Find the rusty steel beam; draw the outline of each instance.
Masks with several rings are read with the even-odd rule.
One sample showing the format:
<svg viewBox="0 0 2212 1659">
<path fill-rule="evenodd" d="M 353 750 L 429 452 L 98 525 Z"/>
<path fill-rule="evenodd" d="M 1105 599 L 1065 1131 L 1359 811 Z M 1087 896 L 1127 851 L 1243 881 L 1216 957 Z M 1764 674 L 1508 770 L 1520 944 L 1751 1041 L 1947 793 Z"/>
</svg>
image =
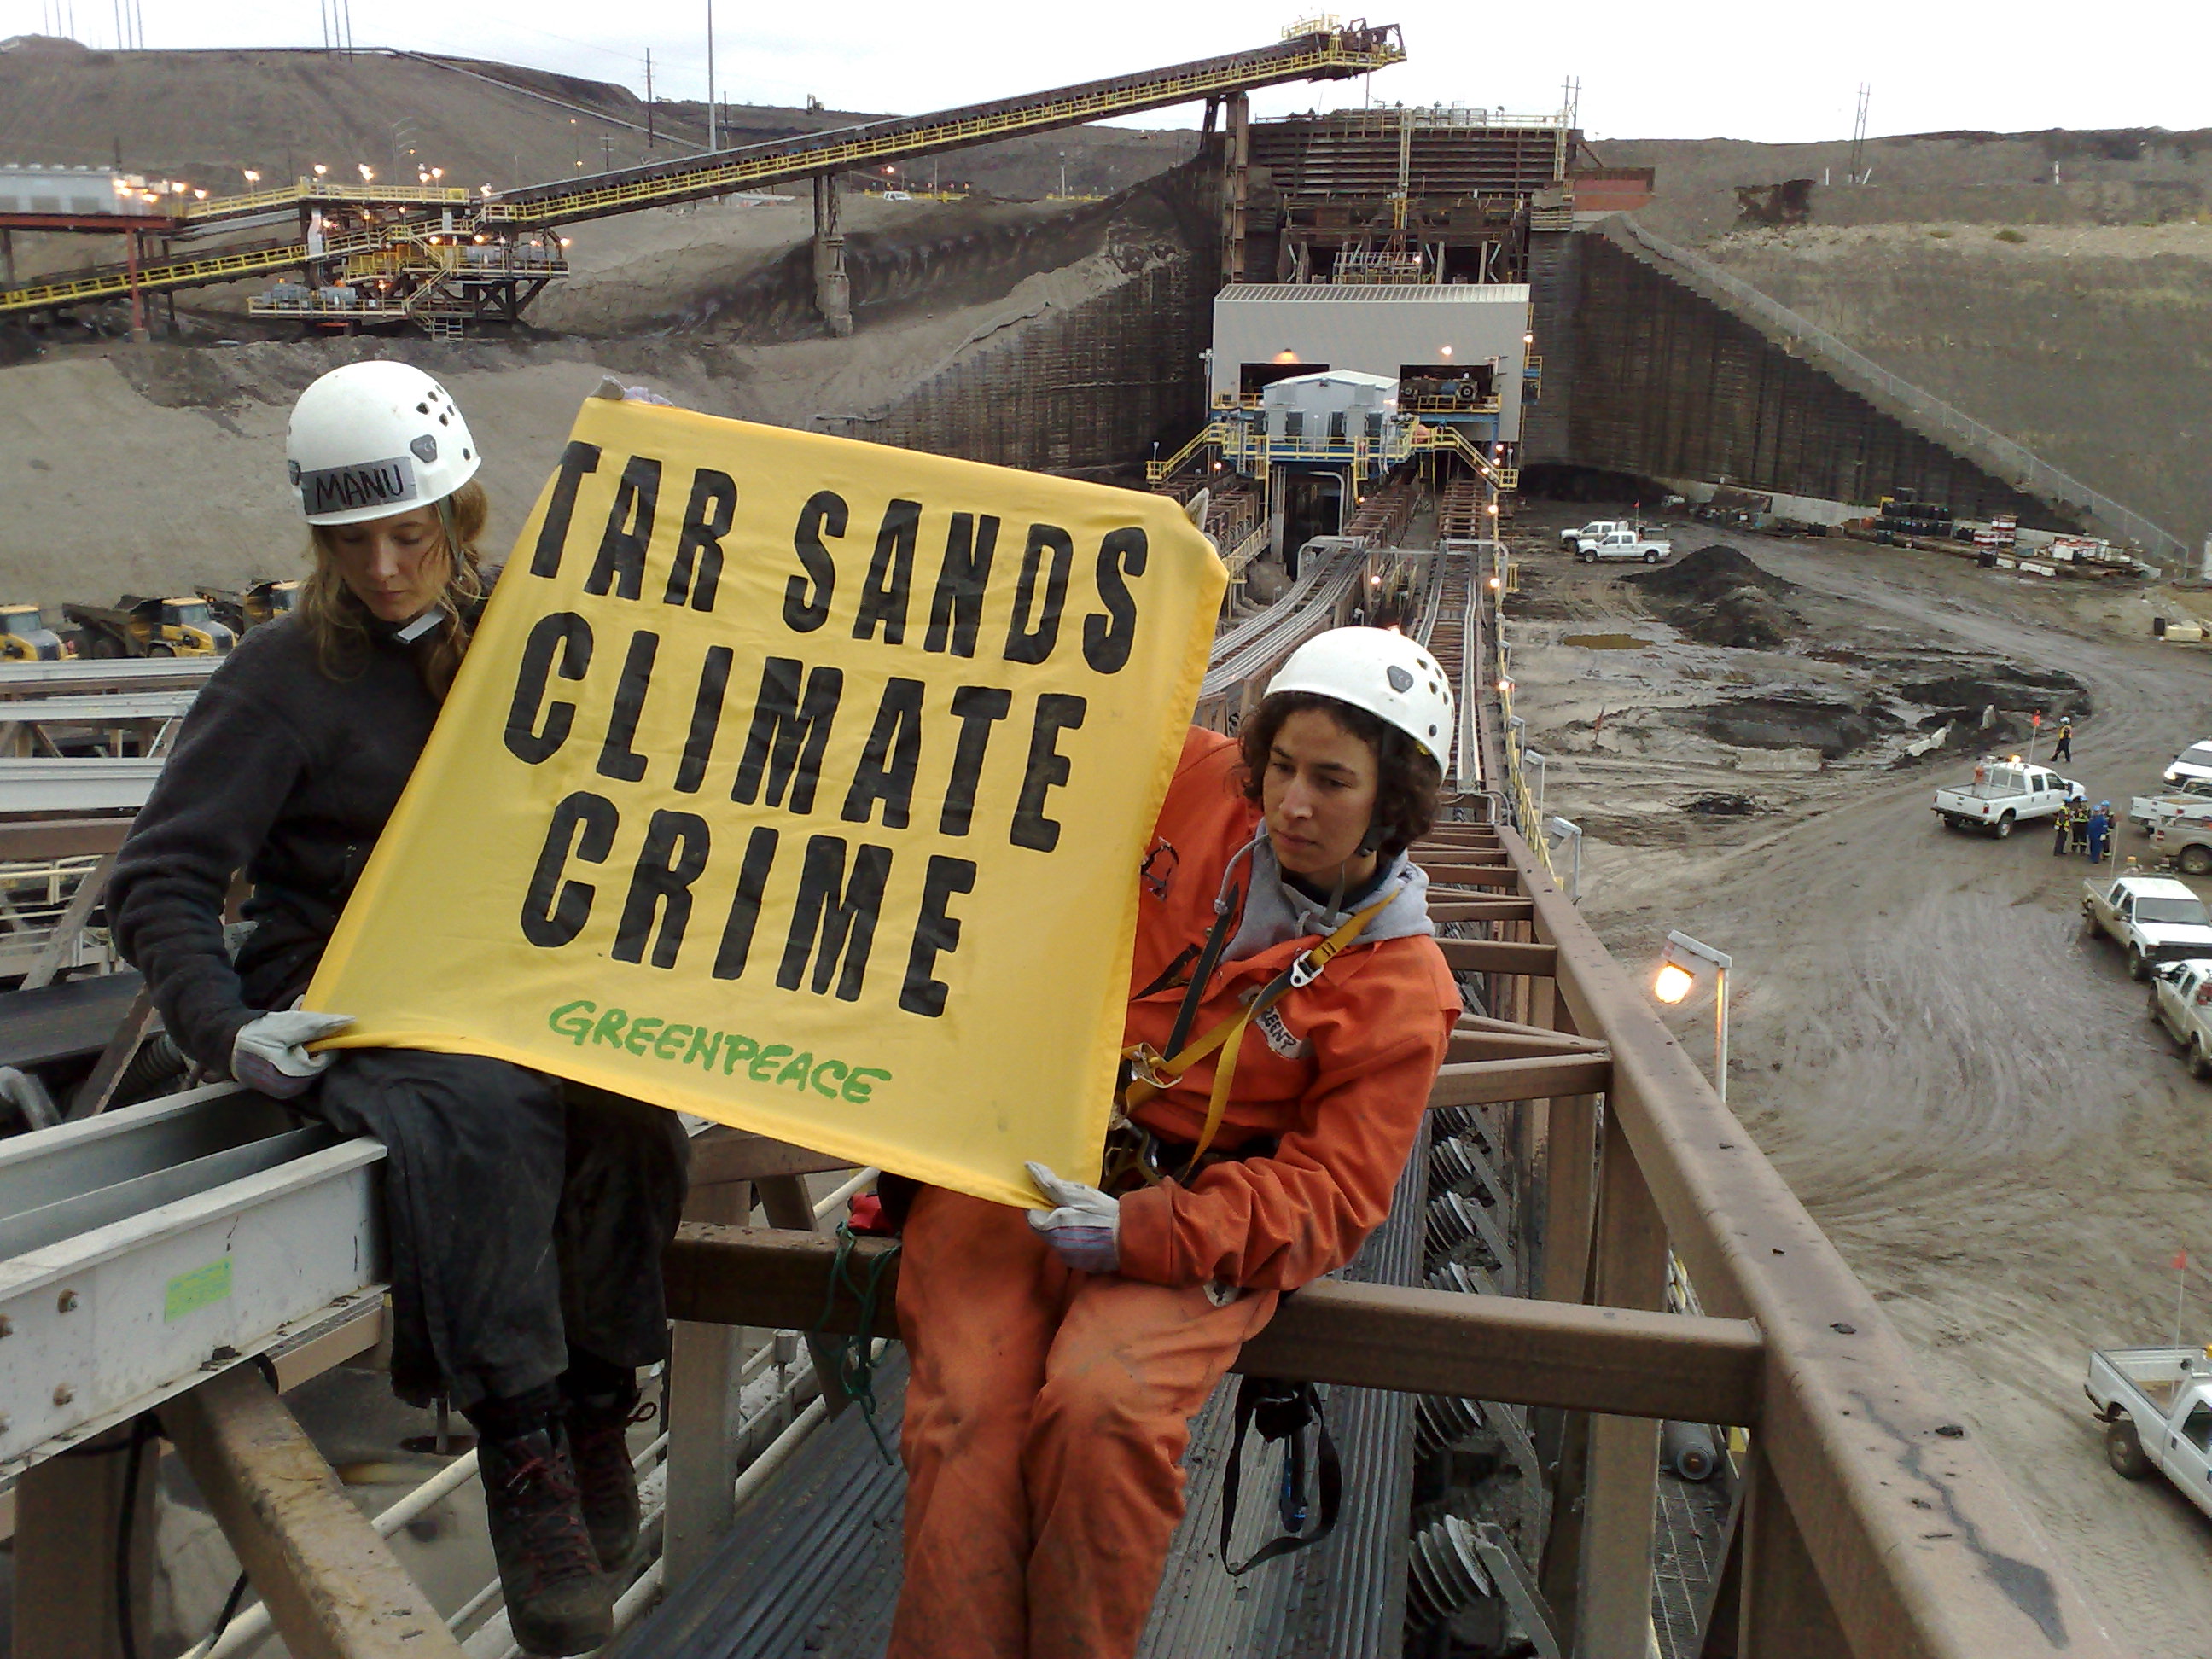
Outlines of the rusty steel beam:
<svg viewBox="0 0 2212 1659">
<path fill-rule="evenodd" d="M 1581 1056 L 1603 1053 L 1602 1045 L 1590 1044 L 1574 1038 L 1556 1038 L 1537 1034 L 1533 1029 L 1527 1034 L 1488 1030 L 1455 1030 L 1448 1040 L 1446 1057 L 1447 1062 L 1473 1062 L 1508 1059 Z"/>
<path fill-rule="evenodd" d="M 1510 864 L 1499 865 L 1462 863 L 1425 866 L 1432 885 L 1438 887 L 1468 887 L 1498 889 L 1517 889 L 1520 878 L 1517 872 Z"/>
<path fill-rule="evenodd" d="M 20 818 L 0 822 L 0 860 L 27 860 L 112 853 L 120 848 L 131 823 L 129 817 L 109 817 Z"/>
<path fill-rule="evenodd" d="M 1533 920 L 1533 908 L 1527 901 L 1514 899 L 1445 899 L 1430 902 L 1427 912 L 1431 921 L 1438 924 L 1459 921 L 1526 921 Z"/>
<path fill-rule="evenodd" d="M 692 1137 L 689 1181 L 694 1188 L 854 1169 L 852 1159 L 805 1149 L 763 1134 L 717 1124 Z"/>
<path fill-rule="evenodd" d="M 1310 1285 L 1286 1300 L 1267 1329 L 1246 1345 L 1236 1369 L 1255 1375 L 1655 1418 L 1676 1417 L 1732 1423 L 1756 1419 L 1762 1344 L 1754 1328 L 1738 1322 L 1327 1280 Z M 684 1321 L 806 1329 L 844 1334 L 856 1330 L 860 1306 L 847 1287 L 830 1288 L 836 1241 L 798 1232 L 684 1224 L 664 1259 L 670 1317 Z M 848 1276 L 863 1279 L 889 1243 L 865 1239 L 855 1245 Z M 878 1334 L 885 1334 L 899 1265 L 894 1260 L 881 1281 Z"/>
<path fill-rule="evenodd" d="M 1547 943 L 1439 938 L 1436 940 L 1449 966 L 1456 970 L 1547 976 L 1554 973 L 1556 947 Z"/>
<path fill-rule="evenodd" d="M 275 1628 L 295 1659 L 462 1659 L 462 1650 L 436 1610 L 347 1493 L 313 1443 L 252 1364 L 223 1371 L 161 1407 L 162 1424 L 270 1614 Z"/>
<path fill-rule="evenodd" d="M 1765 1336 L 1762 1449 L 1853 1653 L 1911 1659 L 2021 1659 L 2064 1653 L 2071 1659 L 2118 1659 L 2118 1651 L 1992 1461 L 1920 1376 L 1893 1327 L 1628 976 L 1514 831 L 1502 837 L 1536 911 L 1536 936 L 1558 948 L 1557 987 L 1580 1032 L 1606 1038 L 1612 1054 L 1607 1098 L 1670 1237 L 1709 1311 L 1753 1321 Z"/>
<path fill-rule="evenodd" d="M 1573 1054 L 1447 1064 L 1441 1068 L 1429 1097 L 1430 1107 L 1490 1104 L 1605 1092 L 1610 1085 L 1611 1060 L 1604 1054 Z"/>
</svg>

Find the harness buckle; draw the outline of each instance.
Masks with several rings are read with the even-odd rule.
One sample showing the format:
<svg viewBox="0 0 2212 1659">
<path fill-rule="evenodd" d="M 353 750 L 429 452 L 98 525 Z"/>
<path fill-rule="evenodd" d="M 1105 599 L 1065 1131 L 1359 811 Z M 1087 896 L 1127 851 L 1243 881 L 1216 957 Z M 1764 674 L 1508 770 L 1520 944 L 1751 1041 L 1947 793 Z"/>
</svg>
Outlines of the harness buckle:
<svg viewBox="0 0 2212 1659">
<path fill-rule="evenodd" d="M 1171 1088 L 1180 1079 L 1180 1074 L 1163 1070 L 1165 1057 L 1148 1043 L 1139 1043 L 1125 1050 L 1124 1056 L 1131 1077 L 1143 1081 L 1153 1088 L 1163 1091 Z"/>
<path fill-rule="evenodd" d="M 1309 951 L 1301 953 L 1291 963 L 1288 970 L 1289 983 L 1292 988 L 1302 989 L 1319 977 L 1325 963 L 1317 963 L 1313 961 L 1313 952 Z"/>
</svg>

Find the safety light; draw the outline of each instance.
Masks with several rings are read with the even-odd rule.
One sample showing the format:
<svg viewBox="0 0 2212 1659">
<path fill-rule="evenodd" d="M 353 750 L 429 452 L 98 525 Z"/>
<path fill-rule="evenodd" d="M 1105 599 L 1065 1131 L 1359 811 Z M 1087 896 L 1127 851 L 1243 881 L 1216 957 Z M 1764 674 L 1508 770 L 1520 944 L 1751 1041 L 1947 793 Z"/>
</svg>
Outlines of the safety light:
<svg viewBox="0 0 2212 1659">
<path fill-rule="evenodd" d="M 252 169 L 242 169 L 243 175 L 247 183 L 252 184 L 259 182 L 261 175 L 258 170 Z"/>
<path fill-rule="evenodd" d="M 1448 358 L 1453 355 L 1453 348 L 1448 344 L 1440 348 L 1440 355 Z"/>
<path fill-rule="evenodd" d="M 1499 510 L 1497 502 L 1488 503 L 1487 511 L 1488 514 L 1494 517 L 1498 515 Z"/>
<path fill-rule="evenodd" d="M 1497 690 L 1500 695 L 1509 694 L 1513 689 L 1513 683 L 1510 678 L 1500 678 L 1497 684 Z"/>
<path fill-rule="evenodd" d="M 1677 931 L 1669 931 L 1661 966 L 1653 978 L 1654 998 L 1668 1006 L 1680 1004 L 1698 985 L 1711 980 L 1715 992 L 1715 1043 L 1714 1087 L 1723 1103 L 1726 1104 L 1729 1021 L 1729 978 L 1733 959 L 1727 954 Z"/>
<path fill-rule="evenodd" d="M 325 164 L 313 164 L 313 170 L 317 178 L 320 178 L 327 174 L 329 168 Z"/>
<path fill-rule="evenodd" d="M 1487 580 L 1487 586 L 1493 591 L 1498 590 L 1501 586 L 1501 580 L 1498 576 L 1493 575 Z"/>
<path fill-rule="evenodd" d="M 376 175 L 373 168 L 366 164 L 356 164 L 364 184 L 373 181 Z"/>
</svg>

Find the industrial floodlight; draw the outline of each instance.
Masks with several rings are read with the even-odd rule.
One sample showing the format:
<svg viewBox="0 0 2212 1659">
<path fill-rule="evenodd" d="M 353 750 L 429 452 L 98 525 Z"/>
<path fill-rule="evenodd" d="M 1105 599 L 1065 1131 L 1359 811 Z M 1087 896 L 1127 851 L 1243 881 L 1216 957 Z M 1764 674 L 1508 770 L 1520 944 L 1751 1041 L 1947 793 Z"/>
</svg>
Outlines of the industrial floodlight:
<svg viewBox="0 0 2212 1659">
<path fill-rule="evenodd" d="M 1726 1100 L 1729 1011 L 1729 972 L 1732 965 L 1732 957 L 1678 931 L 1669 932 L 1662 960 L 1653 982 L 1653 994 L 1660 1002 L 1671 1006 L 1681 1004 L 1701 982 L 1711 980 L 1715 990 L 1715 1089 L 1723 1105 Z"/>
<path fill-rule="evenodd" d="M 1571 840 L 1573 850 L 1571 884 L 1571 902 L 1579 903 L 1579 867 L 1583 831 L 1578 824 L 1562 817 L 1554 816 L 1545 821 L 1545 830 L 1550 846 L 1554 851 Z M 1679 1000 L 1661 995 L 1661 1000 Z"/>
</svg>

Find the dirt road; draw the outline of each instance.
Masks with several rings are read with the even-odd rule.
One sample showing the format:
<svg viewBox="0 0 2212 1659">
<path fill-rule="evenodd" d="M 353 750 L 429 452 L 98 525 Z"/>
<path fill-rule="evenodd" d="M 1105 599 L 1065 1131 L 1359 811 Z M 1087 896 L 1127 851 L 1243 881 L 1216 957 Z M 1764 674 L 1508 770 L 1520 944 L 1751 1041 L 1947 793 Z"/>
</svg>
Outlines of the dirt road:
<svg viewBox="0 0 2212 1659">
<path fill-rule="evenodd" d="M 1531 742 L 1553 748 L 1549 809 L 1608 826 L 1584 851 L 1584 909 L 1626 963 L 1643 964 L 1675 927 L 1734 954 L 1730 1103 L 1917 1352 L 1929 1377 L 1990 1445 L 2126 1648 L 2169 1656 L 2212 1656 L 2212 1523 L 2162 1480 L 2128 1484 L 2108 1470 L 2081 1388 L 2088 1349 L 2172 1340 L 2178 1249 L 2212 1261 L 2212 1089 L 2190 1079 L 2111 947 L 2084 933 L 2078 906 L 2084 861 L 2052 856 L 2049 834 L 2028 830 L 2003 842 L 1947 832 L 1927 808 L 1929 790 L 1965 767 L 1957 748 L 1914 762 L 1750 773 L 1737 787 L 1775 810 L 1754 816 L 1703 817 L 1668 799 L 1663 763 L 1574 756 L 1591 700 L 1592 653 L 1551 645 L 1516 655 Z M 1835 665 L 1802 654 L 1869 629 L 1890 641 L 1892 655 L 1991 653 L 2077 676 L 2095 705 L 2078 730 L 2074 767 L 2094 799 L 2137 793 L 2212 722 L 2212 658 L 2118 636 L 2070 597 L 1948 560 L 1849 544 L 1778 541 L 1676 526 L 1677 550 L 1724 538 L 1801 591 L 1789 600 L 1816 624 L 1787 653 L 1730 653 L 1727 667 L 1650 620 L 1614 569 L 1571 567 L 1551 553 L 1530 560 L 1553 635 L 1571 632 L 1577 615 L 1656 642 L 1642 657 L 1649 698 L 1678 704 L 1695 696 L 1668 665 L 1735 686 L 1794 675 L 1814 684 Z M 2184 1340 L 2212 1340 L 2212 1275 L 2191 1269 Z M 1710 1006 L 1686 1014 L 1678 1027 L 1694 1054 L 1710 1054 Z M 1618 711 L 1638 694 L 1615 673 L 1603 692 Z M 1723 775 L 1729 751 L 1699 762 L 1706 776 Z M 1737 759 L 1771 765 L 1773 750 L 1743 750 Z"/>
</svg>

